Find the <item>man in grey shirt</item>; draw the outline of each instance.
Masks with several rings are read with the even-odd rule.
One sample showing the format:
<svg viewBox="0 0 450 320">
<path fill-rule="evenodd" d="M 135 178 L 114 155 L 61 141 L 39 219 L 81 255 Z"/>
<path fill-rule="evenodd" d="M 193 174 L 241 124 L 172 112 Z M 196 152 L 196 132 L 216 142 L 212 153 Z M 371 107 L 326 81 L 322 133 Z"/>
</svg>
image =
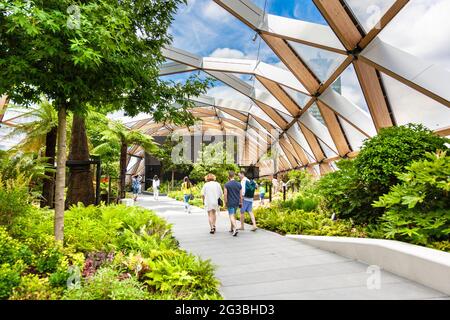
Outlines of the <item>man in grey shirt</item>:
<svg viewBox="0 0 450 320">
<path fill-rule="evenodd" d="M 230 171 L 228 176 L 229 182 L 226 183 L 224 187 L 224 194 L 225 204 L 227 208 L 231 224 L 231 228 L 230 232 L 232 232 L 235 237 L 238 232 L 237 228 L 235 215 L 238 208 L 242 202 L 241 184 L 235 180 L 235 173 L 232 171 Z"/>
</svg>

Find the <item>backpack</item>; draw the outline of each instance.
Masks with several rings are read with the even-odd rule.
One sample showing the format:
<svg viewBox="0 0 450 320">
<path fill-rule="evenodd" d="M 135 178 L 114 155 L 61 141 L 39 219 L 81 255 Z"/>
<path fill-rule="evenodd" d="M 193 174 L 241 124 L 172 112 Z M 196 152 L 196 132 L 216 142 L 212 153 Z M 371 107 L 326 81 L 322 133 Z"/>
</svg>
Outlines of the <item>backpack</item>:
<svg viewBox="0 0 450 320">
<path fill-rule="evenodd" d="M 256 188 L 256 184 L 255 181 L 251 180 L 247 180 L 245 186 L 245 190 L 244 197 L 247 198 L 253 198 L 255 193 Z"/>
</svg>

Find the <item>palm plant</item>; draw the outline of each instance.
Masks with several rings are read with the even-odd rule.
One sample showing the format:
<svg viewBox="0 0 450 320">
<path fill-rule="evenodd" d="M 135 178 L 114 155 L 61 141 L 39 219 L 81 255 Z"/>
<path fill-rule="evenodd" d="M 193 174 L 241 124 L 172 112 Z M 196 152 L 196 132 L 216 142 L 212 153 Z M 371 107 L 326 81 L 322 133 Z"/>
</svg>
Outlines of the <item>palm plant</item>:
<svg viewBox="0 0 450 320">
<path fill-rule="evenodd" d="M 156 145 L 151 137 L 139 131 L 131 130 L 121 123 L 116 121 L 110 121 L 107 129 L 102 134 L 102 140 L 105 141 L 94 148 L 93 153 L 100 156 L 108 155 L 112 155 L 120 149 L 120 179 L 119 192 L 120 198 L 125 198 L 125 190 L 128 148 L 131 145 L 140 145 L 147 153 L 154 153 L 158 150 Z"/>
<path fill-rule="evenodd" d="M 41 153 L 44 145 L 45 147 L 45 154 L 44 156 L 47 160 L 47 165 L 46 176 L 43 180 L 43 185 L 41 206 L 46 206 L 53 207 L 54 191 L 54 171 L 53 169 L 55 160 L 57 132 L 57 114 L 51 103 L 47 100 L 43 100 L 37 107 L 29 108 L 18 106 L 13 106 L 12 109 L 23 113 L 22 118 L 26 117 L 32 120 L 17 124 L 14 128 L 5 138 L 8 139 L 22 137 L 24 138 L 11 150 L 14 153 Z"/>
</svg>

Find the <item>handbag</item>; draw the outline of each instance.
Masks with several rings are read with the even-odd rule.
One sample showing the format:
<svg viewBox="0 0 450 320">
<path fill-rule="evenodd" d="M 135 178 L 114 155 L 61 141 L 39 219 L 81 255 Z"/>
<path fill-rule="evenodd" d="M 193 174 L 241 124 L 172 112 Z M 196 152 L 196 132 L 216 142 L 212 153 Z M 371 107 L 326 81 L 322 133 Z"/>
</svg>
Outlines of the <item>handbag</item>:
<svg viewBox="0 0 450 320">
<path fill-rule="evenodd" d="M 223 205 L 223 200 L 220 198 L 218 198 L 218 204 L 221 208 Z"/>
<path fill-rule="evenodd" d="M 192 194 L 190 194 L 189 197 L 190 200 L 194 200 L 194 195 Z"/>
</svg>

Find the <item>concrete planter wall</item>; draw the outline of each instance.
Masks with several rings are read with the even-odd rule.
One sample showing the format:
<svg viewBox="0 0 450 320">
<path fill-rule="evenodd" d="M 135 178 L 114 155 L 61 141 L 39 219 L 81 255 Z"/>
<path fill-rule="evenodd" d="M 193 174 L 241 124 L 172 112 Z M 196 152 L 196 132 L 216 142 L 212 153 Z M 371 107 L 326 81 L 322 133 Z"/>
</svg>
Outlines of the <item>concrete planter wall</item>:
<svg viewBox="0 0 450 320">
<path fill-rule="evenodd" d="M 325 250 L 372 265 L 376 265 L 385 270 L 427 286 L 450 295 L 450 253 L 392 240 L 318 236 L 294 235 L 286 235 L 288 237 L 316 247 Z"/>
</svg>

